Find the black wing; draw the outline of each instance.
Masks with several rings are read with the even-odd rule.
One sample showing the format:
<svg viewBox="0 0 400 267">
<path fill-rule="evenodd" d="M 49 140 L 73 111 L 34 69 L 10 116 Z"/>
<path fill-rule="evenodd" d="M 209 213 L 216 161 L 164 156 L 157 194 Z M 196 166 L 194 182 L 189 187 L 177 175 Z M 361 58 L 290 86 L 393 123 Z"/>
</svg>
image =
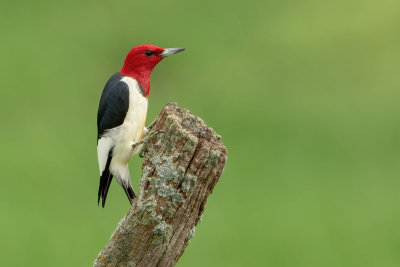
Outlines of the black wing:
<svg viewBox="0 0 400 267">
<path fill-rule="evenodd" d="M 127 113 L 129 106 L 129 88 L 126 83 L 121 81 L 121 78 L 124 76 L 119 72 L 111 77 L 106 84 L 101 97 L 99 106 L 97 119 L 98 135 L 97 140 L 103 135 L 106 130 L 119 126 L 123 123 Z"/>
</svg>

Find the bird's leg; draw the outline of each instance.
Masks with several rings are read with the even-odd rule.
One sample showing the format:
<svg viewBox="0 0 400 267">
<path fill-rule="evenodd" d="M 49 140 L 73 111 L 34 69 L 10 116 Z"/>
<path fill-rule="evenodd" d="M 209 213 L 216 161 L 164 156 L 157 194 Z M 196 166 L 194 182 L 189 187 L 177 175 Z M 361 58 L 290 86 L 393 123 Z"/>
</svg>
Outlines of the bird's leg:
<svg viewBox="0 0 400 267">
<path fill-rule="evenodd" d="M 149 138 L 151 136 L 145 136 L 145 137 L 141 139 L 142 140 L 136 142 L 132 144 L 132 149 L 134 149 L 139 146 L 144 144 Z"/>
<path fill-rule="evenodd" d="M 144 136 L 146 136 L 152 129 L 156 123 L 157 120 L 155 120 L 147 127 L 148 128 L 144 127 Z"/>
<path fill-rule="evenodd" d="M 134 150 L 137 146 L 138 148 L 136 154 L 139 154 L 139 157 L 143 158 L 144 156 L 144 146 L 143 144 L 147 142 L 147 140 L 154 134 L 158 134 L 156 133 L 163 132 L 158 130 L 153 133 L 150 135 L 152 129 L 156 123 L 157 120 L 155 120 L 147 127 L 148 128 L 144 127 L 143 136 L 143 138 L 139 141 L 133 144 L 132 147 Z"/>
<path fill-rule="evenodd" d="M 144 146 L 142 143 L 140 146 L 139 144 L 136 154 L 140 155 L 138 156 L 142 158 L 144 157 L 144 149 L 145 151 Z"/>
<path fill-rule="evenodd" d="M 145 136 L 139 141 L 132 144 L 132 149 L 134 149 L 139 146 L 140 146 L 138 150 L 139 156 L 143 157 L 143 155 L 141 155 L 144 151 L 143 147 L 144 148 L 143 144 L 144 144 L 154 135 L 158 133 L 163 133 L 163 131 L 162 131 L 157 130 L 153 132 L 152 131 L 150 135 L 148 131 Z"/>
<path fill-rule="evenodd" d="M 133 146 L 133 150 L 137 145 L 141 145 L 138 147 L 137 154 L 139 154 L 139 157 L 143 158 L 144 156 L 144 148 L 143 143 L 145 143 L 148 139 L 149 138 L 148 136 L 152 129 L 156 123 L 157 120 L 155 120 L 147 127 L 148 128 L 144 127 L 143 136 L 144 136 L 142 140 L 146 137 L 146 140 L 142 141 L 142 144 L 134 144 Z M 159 132 L 158 130 L 157 132 Z"/>
</svg>

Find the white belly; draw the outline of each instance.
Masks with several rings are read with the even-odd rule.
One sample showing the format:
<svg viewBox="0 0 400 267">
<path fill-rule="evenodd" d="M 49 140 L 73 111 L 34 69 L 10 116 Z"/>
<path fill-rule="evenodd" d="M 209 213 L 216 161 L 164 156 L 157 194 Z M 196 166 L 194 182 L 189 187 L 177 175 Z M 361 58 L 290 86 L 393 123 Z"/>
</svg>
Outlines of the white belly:
<svg viewBox="0 0 400 267">
<path fill-rule="evenodd" d="M 114 141 L 113 158 L 112 163 L 127 164 L 132 157 L 134 152 L 132 148 L 132 144 L 133 144 L 141 139 L 145 125 L 146 118 L 147 112 L 148 100 L 140 92 L 139 86 L 136 80 L 129 77 L 125 77 L 121 80 L 128 84 L 129 88 L 129 108 L 123 124 L 116 128 L 112 130 L 113 132 Z"/>
</svg>

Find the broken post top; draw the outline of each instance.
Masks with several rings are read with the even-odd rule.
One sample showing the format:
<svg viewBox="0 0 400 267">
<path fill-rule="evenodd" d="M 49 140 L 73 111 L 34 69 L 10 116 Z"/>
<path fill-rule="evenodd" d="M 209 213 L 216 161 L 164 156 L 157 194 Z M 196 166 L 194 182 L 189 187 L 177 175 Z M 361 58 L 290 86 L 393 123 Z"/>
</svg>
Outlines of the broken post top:
<svg viewBox="0 0 400 267">
<path fill-rule="evenodd" d="M 223 144 L 220 140 L 221 137 L 211 128 L 207 126 L 205 122 L 200 118 L 194 115 L 188 110 L 179 108 L 177 103 L 167 103 L 164 107 L 160 114 L 156 120 L 154 130 L 163 130 L 170 129 L 167 127 L 175 127 L 172 125 L 176 125 L 176 127 L 181 127 L 186 130 L 185 134 L 194 136 L 200 139 L 204 139 L 214 144 L 222 146 L 221 149 L 226 150 Z M 169 133 L 172 134 L 173 132 Z"/>
<path fill-rule="evenodd" d="M 125 219 L 118 227 L 108 244 L 99 255 L 94 266 L 173 266 L 177 261 L 187 246 L 190 239 L 194 235 L 195 227 L 199 222 L 208 197 L 222 173 L 227 157 L 227 151 L 216 132 L 205 124 L 203 120 L 191 114 L 188 110 L 179 108 L 177 104 L 172 103 L 165 106 L 156 120 L 149 138 L 144 147 L 144 159 L 138 195 Z"/>
</svg>

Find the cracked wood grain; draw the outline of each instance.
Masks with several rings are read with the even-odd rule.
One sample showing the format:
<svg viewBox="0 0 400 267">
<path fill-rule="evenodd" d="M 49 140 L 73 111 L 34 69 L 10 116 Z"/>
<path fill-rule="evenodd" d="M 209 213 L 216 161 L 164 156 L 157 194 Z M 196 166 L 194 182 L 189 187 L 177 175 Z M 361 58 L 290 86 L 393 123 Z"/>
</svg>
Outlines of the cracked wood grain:
<svg viewBox="0 0 400 267">
<path fill-rule="evenodd" d="M 227 151 L 219 136 L 199 118 L 193 115 L 187 110 L 179 108 L 177 104 L 167 104 L 163 109 L 156 120 L 150 137 L 144 147 L 144 159 L 141 178 L 138 193 L 127 215 L 122 219 L 105 248 L 101 251 L 95 261 L 93 266 L 174 266 L 186 248 L 195 231 L 195 227 L 200 221 L 208 197 L 211 193 L 223 171 L 227 157 Z"/>
</svg>

